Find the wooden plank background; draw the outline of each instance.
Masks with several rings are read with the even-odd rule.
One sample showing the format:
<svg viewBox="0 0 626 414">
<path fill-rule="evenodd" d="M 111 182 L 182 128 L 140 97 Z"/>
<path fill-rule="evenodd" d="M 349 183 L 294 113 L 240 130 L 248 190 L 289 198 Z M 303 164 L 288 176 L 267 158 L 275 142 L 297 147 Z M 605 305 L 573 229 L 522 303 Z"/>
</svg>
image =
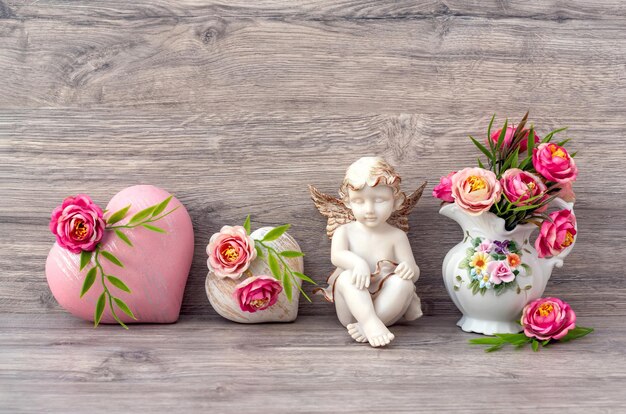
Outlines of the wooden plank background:
<svg viewBox="0 0 626 414">
<path fill-rule="evenodd" d="M 85 191 L 103 206 L 120 189 L 138 183 L 155 184 L 175 194 L 189 210 L 195 229 L 196 250 L 182 308 L 183 321 L 164 332 L 183 335 L 195 327 L 210 336 L 211 328 L 196 321 L 210 320 L 226 332 L 231 328 L 217 319 L 204 294 L 205 245 L 222 224 L 238 224 L 251 212 L 254 227 L 293 223 L 293 233 L 306 253 L 305 272 L 321 282 L 332 268 L 323 220 L 311 203 L 306 186 L 310 182 L 329 194 L 337 191 L 346 167 L 359 156 L 381 154 L 401 171 L 406 192 L 428 179 L 427 193 L 410 219 L 410 239 L 423 275 L 417 284 L 427 317 L 414 324 L 457 345 L 441 349 L 435 359 L 444 365 L 449 352 L 478 354 L 464 345 L 466 337 L 450 325 L 458 313 L 444 290 L 440 267 L 444 254 L 462 238 L 458 225 L 438 215 L 438 202 L 428 194 L 441 175 L 475 163 L 476 152 L 466 135 L 484 136 L 490 115 L 517 120 L 528 110 L 540 134 L 567 125 L 581 173 L 576 185 L 579 239 L 565 266 L 555 271 L 545 293 L 569 300 L 583 320 L 586 316 L 613 331 L 586 339 L 592 367 L 606 370 L 592 377 L 608 389 L 605 399 L 583 401 L 585 381 L 579 377 L 575 391 L 579 408 L 616 407 L 617 385 L 605 385 L 602 378 L 625 381 L 624 365 L 605 362 L 606 355 L 623 360 L 619 342 L 610 342 L 611 333 L 624 336 L 626 293 L 620 247 L 625 243 L 626 193 L 622 182 L 626 167 L 626 5 L 621 1 L 421 1 L 174 1 L 0 0 L 0 292 L 0 326 L 3 330 L 0 363 L 11 369 L 0 375 L 0 401 L 14 413 L 20 406 L 9 394 L 26 397 L 36 368 L 22 359 L 16 337 L 34 344 L 31 350 L 68 383 L 119 380 L 114 374 L 101 373 L 88 378 L 65 377 L 44 348 L 83 327 L 58 307 L 45 282 L 44 262 L 54 239 L 47 229 L 50 211 L 67 195 Z M 226 345 L 246 350 L 247 331 L 276 334 L 276 341 L 260 348 L 290 354 L 289 343 L 315 361 L 331 354 L 336 364 L 349 343 L 335 324 L 333 307 L 318 299 L 299 307 L 308 324 L 235 328 Z M 379 357 L 396 369 L 398 358 L 422 365 L 436 341 L 420 343 L 418 357 L 410 353 L 415 340 L 407 329 L 397 355 L 351 347 L 352 352 Z M 154 342 L 162 339 L 159 327 L 141 327 L 128 335 L 131 348 L 142 342 L 138 334 Z M 505 394 L 534 375 L 529 367 L 499 391 Z M 374 373 L 362 365 L 362 371 L 339 370 L 337 380 Z M 332 410 L 333 400 L 299 406 L 300 410 Z M 294 381 L 323 377 L 316 369 L 307 374 L 295 365 Z M 380 376 L 372 385 L 393 391 L 402 380 L 400 375 L 387 384 Z M 391 411 L 416 408 L 412 399 L 398 397 Z M 324 346 L 322 315 L 332 333 L 333 351 Z M 194 335 L 194 342 L 180 345 L 180 353 L 201 344 L 202 336 Z M 485 365 L 482 355 L 465 366 L 469 381 L 476 362 Z M 316 382 L 315 395 L 321 398 L 330 385 Z M 438 397 L 432 408 L 452 408 L 448 401 Z M 243 379 L 242 390 L 265 390 Z M 220 354 L 235 367 L 240 355 Z M 210 407 L 195 396 L 190 408 Z M 51 330 L 46 340 L 36 334 L 48 326 Z M 154 391 L 167 400 L 167 387 Z M 63 401 L 52 402 L 51 409 L 63 408 Z M 307 337 L 309 324 L 320 332 Z M 215 398 L 233 402 L 233 394 Z M 162 382 L 171 372 L 155 374 Z M 558 367 L 557 356 L 545 364 Z M 74 390 L 89 393 L 88 384 Z"/>
</svg>

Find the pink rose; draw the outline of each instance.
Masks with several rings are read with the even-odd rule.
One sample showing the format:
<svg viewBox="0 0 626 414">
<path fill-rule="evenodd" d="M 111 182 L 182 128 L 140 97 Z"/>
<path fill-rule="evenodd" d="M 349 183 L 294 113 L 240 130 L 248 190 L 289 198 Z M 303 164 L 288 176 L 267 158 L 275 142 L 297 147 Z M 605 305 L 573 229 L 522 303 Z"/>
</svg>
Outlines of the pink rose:
<svg viewBox="0 0 626 414">
<path fill-rule="evenodd" d="M 521 321 L 524 328 L 525 335 L 529 337 L 534 337 L 540 340 L 559 339 L 563 338 L 571 329 L 575 328 L 576 316 L 569 304 L 557 298 L 548 297 L 550 298 L 540 298 L 526 305 L 523 311 Z"/>
<path fill-rule="evenodd" d="M 454 202 L 452 195 L 452 189 L 451 191 L 452 183 L 452 178 L 456 172 L 452 172 L 445 177 L 441 177 L 440 182 L 437 186 L 434 187 L 433 192 L 433 196 L 442 200 L 446 202 Z"/>
<path fill-rule="evenodd" d="M 578 171 L 573 158 L 571 158 L 565 149 L 553 143 L 543 143 L 534 149 L 532 160 L 535 170 L 549 181 L 556 182 L 562 184 L 574 181 L 577 177 Z"/>
<path fill-rule="evenodd" d="M 473 215 L 477 215 L 489 210 L 494 203 L 499 201 L 501 197 L 501 185 L 493 172 L 480 168 L 466 168 L 456 173 L 452 178 L 452 196 L 457 204 L 469 214 Z"/>
<path fill-rule="evenodd" d="M 547 187 L 539 177 L 531 173 L 515 168 L 505 171 L 500 181 L 502 186 L 503 192 L 511 203 L 518 206 L 535 205 L 539 204 L 545 200 L 548 196 L 546 193 Z"/>
<path fill-rule="evenodd" d="M 64 200 L 62 204 L 53 210 L 49 226 L 52 233 L 56 236 L 56 240 L 59 245 L 73 253 L 79 253 L 83 250 L 88 251 L 93 251 L 102 238 L 105 228 L 102 209 L 91 200 L 89 196 L 82 194 L 73 197 L 69 197 Z"/>
<path fill-rule="evenodd" d="M 253 313 L 259 311 L 269 308 L 277 302 L 278 296 L 283 290 L 282 286 L 274 277 L 264 276 L 255 276 L 248 278 L 238 285 L 235 290 L 234 295 L 237 300 L 242 311 Z"/>
<path fill-rule="evenodd" d="M 517 128 L 516 127 L 508 126 L 505 135 L 503 145 L 505 147 L 510 147 L 512 142 L 513 136 Z M 528 142 L 527 142 L 530 131 L 531 130 L 525 129 L 523 130 L 524 136 L 522 140 L 519 145 L 520 153 L 526 151 L 528 147 Z M 502 129 L 500 129 L 491 135 L 492 142 L 496 145 L 498 141 Z M 535 143 L 540 143 L 540 138 L 533 131 L 534 135 Z"/>
<path fill-rule="evenodd" d="M 503 282 L 509 282 L 514 281 L 515 277 L 506 261 L 490 261 L 487 265 L 487 272 L 489 273 L 490 277 L 489 281 L 495 285 L 499 285 Z"/>
<path fill-rule="evenodd" d="M 535 247 L 540 258 L 557 255 L 563 250 L 574 242 L 576 233 L 576 220 L 575 215 L 569 210 L 566 209 L 554 212 L 549 215 L 550 220 L 544 220 L 541 226 L 539 234 L 535 242 Z"/>
<path fill-rule="evenodd" d="M 493 247 L 493 242 L 488 239 L 484 239 L 479 245 L 476 250 L 480 252 L 488 253 L 491 251 Z"/>
<path fill-rule="evenodd" d="M 206 250 L 209 257 L 207 262 L 208 266 L 216 276 L 223 278 L 228 277 L 234 279 L 239 278 L 243 272 L 247 270 L 250 264 L 256 257 L 256 253 L 254 240 L 248 235 L 244 227 L 240 226 L 223 226 L 219 233 L 215 233 L 211 238 Z"/>
</svg>

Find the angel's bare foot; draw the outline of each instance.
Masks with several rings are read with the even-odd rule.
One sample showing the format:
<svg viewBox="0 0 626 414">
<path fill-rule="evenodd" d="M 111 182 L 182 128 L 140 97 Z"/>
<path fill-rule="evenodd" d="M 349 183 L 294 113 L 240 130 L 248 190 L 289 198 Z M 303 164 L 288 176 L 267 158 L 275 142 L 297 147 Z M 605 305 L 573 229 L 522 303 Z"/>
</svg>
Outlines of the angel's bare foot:
<svg viewBox="0 0 626 414">
<path fill-rule="evenodd" d="M 355 341 L 363 343 L 368 341 L 365 335 L 360 328 L 360 327 L 359 323 L 352 323 L 347 325 L 347 330 L 350 335 Z"/>
<path fill-rule="evenodd" d="M 347 326 L 348 331 L 355 340 L 359 342 L 363 342 L 368 341 L 372 347 L 379 347 L 388 345 L 395 337 L 378 318 L 370 318 L 367 322 L 350 324 Z"/>
<path fill-rule="evenodd" d="M 423 314 L 421 307 L 421 302 L 419 298 L 415 292 L 412 299 L 404 316 L 406 320 L 410 321 L 415 320 L 422 316 Z"/>
</svg>

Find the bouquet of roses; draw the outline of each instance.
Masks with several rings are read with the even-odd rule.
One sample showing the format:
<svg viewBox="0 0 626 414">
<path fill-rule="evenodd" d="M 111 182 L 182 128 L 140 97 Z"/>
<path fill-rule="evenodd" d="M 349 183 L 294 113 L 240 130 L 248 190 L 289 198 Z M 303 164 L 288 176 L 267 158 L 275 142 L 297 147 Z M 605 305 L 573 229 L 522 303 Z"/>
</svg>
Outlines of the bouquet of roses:
<svg viewBox="0 0 626 414">
<path fill-rule="evenodd" d="M 567 128 L 556 129 L 550 132 L 542 139 L 537 135 L 533 126 L 526 128 L 528 112 L 517 126 L 509 126 L 507 120 L 501 129 L 491 133 L 495 115 L 491 119 L 484 144 L 470 135 L 471 140 L 487 159 L 478 158 L 478 167 L 469 167 L 442 177 L 440 183 L 433 189 L 433 195 L 444 202 L 455 203 L 472 216 L 489 211 L 504 219 L 506 229 L 511 230 L 519 224 L 534 223 L 541 228 L 535 244 L 539 257 L 555 256 L 573 243 L 576 232 L 576 220 L 572 210 L 564 209 L 548 213 L 548 205 L 554 198 L 559 197 L 565 201 L 574 201 L 572 183 L 577 179 L 578 171 L 574 159 L 576 153 L 569 154 L 565 147 L 569 139 L 553 142 L 555 135 Z"/>
</svg>

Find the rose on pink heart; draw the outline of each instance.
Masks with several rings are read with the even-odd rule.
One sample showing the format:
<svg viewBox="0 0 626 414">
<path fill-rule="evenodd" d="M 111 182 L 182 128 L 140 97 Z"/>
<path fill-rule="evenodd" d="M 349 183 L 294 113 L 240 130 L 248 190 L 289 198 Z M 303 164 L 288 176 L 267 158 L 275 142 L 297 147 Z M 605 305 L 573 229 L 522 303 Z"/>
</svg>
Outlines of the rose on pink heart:
<svg viewBox="0 0 626 414">
<path fill-rule="evenodd" d="M 136 321 L 124 313 L 117 314 L 124 323 L 134 322 L 171 323 L 178 319 L 183 295 L 193 256 L 194 239 L 191 218 L 179 200 L 172 198 L 167 208 L 176 210 L 154 224 L 165 233 L 155 231 L 143 226 L 131 229 L 119 228 L 132 244 L 132 248 L 112 231 L 105 231 L 100 242 L 102 249 L 114 255 L 125 267 L 120 267 L 105 259 L 100 259 L 104 272 L 123 281 L 131 294 L 106 281 L 107 285 L 112 294 L 125 302 L 135 315 Z M 74 315 L 86 320 L 94 320 L 94 310 L 103 291 L 102 285 L 97 281 L 81 299 L 81 290 L 89 269 L 94 265 L 93 256 L 90 264 L 80 271 L 80 254 L 74 253 L 63 247 L 58 242 L 53 245 L 46 262 L 46 276 L 51 290 L 60 305 Z M 111 214 L 131 204 L 126 217 L 114 225 L 123 226 L 137 213 L 168 198 L 171 194 L 159 188 L 147 185 L 126 188 L 113 197 L 105 209 Z M 116 323 L 107 305 L 100 323 Z"/>
</svg>

